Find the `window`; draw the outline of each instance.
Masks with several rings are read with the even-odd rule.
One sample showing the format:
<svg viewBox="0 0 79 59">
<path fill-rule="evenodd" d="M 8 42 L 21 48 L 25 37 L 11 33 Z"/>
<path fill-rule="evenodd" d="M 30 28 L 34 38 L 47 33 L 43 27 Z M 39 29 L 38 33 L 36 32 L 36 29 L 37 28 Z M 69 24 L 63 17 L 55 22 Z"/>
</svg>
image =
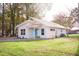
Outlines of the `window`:
<svg viewBox="0 0 79 59">
<path fill-rule="evenodd" d="M 61 31 L 62 33 L 62 28 Z"/>
<path fill-rule="evenodd" d="M 50 31 L 55 31 L 55 29 L 50 29 Z"/>
<path fill-rule="evenodd" d="M 25 29 L 21 29 L 21 35 L 25 35 Z"/>
<path fill-rule="evenodd" d="M 41 29 L 41 35 L 44 35 L 44 29 Z"/>
</svg>

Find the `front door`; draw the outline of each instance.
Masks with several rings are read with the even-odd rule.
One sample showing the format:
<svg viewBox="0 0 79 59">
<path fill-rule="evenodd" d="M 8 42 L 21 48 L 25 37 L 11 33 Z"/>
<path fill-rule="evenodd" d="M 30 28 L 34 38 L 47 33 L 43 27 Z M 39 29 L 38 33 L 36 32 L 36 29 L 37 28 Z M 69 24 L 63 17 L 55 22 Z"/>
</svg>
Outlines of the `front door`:
<svg viewBox="0 0 79 59">
<path fill-rule="evenodd" d="M 40 38 L 40 30 L 39 29 L 35 29 L 35 36 L 36 38 Z"/>
<path fill-rule="evenodd" d="M 33 29 L 32 32 L 32 37 L 34 38 L 38 38 L 39 36 L 39 29 Z"/>
<path fill-rule="evenodd" d="M 35 37 L 39 36 L 38 35 L 38 29 L 35 29 Z"/>
<path fill-rule="evenodd" d="M 34 38 L 35 36 L 35 31 L 36 30 L 32 29 L 32 33 L 31 37 Z"/>
</svg>

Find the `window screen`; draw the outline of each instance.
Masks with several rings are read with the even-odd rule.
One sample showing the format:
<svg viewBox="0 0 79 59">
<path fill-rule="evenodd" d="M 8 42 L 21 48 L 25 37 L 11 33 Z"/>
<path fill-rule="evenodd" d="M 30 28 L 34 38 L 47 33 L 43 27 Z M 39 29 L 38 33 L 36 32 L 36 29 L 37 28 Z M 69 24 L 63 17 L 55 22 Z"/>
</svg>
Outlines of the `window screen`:
<svg viewBox="0 0 79 59">
<path fill-rule="evenodd" d="M 25 35 L 25 29 L 21 29 L 21 35 Z"/>
<path fill-rule="evenodd" d="M 44 29 L 41 29 L 41 35 L 44 35 Z"/>
</svg>

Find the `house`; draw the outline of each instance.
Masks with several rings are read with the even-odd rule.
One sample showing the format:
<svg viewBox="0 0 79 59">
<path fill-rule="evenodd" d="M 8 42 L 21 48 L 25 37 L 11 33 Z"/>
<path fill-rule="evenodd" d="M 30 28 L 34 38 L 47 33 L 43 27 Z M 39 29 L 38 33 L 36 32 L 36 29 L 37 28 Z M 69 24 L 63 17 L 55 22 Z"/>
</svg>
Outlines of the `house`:
<svg viewBox="0 0 79 59">
<path fill-rule="evenodd" d="M 19 38 L 51 38 L 60 37 L 62 33 L 63 34 L 66 34 L 66 30 L 65 27 L 62 26 L 58 24 L 52 22 L 48 22 L 44 20 L 37 19 L 32 17 L 30 17 L 30 19 L 25 21 L 20 24 L 16 26 L 17 32 L 18 39 Z"/>
<path fill-rule="evenodd" d="M 79 34 L 79 23 L 76 19 L 73 23 L 73 27 L 71 29 L 71 33 L 75 34 Z"/>
</svg>

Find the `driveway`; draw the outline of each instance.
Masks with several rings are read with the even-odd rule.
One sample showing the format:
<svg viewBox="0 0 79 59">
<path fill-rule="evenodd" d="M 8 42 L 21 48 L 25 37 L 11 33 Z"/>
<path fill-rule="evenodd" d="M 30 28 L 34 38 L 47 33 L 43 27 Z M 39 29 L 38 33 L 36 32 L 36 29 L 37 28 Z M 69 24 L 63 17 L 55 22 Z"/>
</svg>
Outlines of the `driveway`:
<svg viewBox="0 0 79 59">
<path fill-rule="evenodd" d="M 17 39 L 17 37 L 3 37 L 5 38 L 1 37 L 0 38 L 1 43 L 3 41 L 16 41 Z"/>
</svg>

